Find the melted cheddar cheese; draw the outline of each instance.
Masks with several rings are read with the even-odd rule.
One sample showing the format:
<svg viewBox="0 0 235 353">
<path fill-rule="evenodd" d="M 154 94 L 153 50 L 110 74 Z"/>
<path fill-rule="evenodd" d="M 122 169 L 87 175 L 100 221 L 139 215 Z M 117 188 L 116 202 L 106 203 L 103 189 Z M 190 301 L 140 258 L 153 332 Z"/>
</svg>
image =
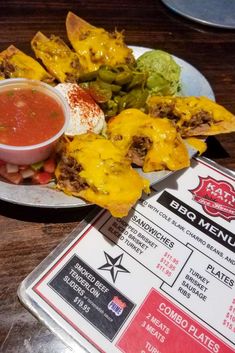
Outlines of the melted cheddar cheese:
<svg viewBox="0 0 235 353">
<path fill-rule="evenodd" d="M 173 170 L 177 170 L 189 166 L 189 157 L 187 149 L 183 141 L 170 120 L 166 119 L 160 119 L 154 118 L 136 109 L 128 109 L 123 111 L 117 116 L 113 118 L 108 122 L 107 129 L 107 133 L 112 142 L 119 148 L 123 155 L 127 155 L 133 143 L 133 138 L 137 137 L 140 138 L 147 138 L 151 141 L 151 146 L 148 150 L 145 156 L 143 166 L 143 171 L 146 172 L 157 171 L 166 169 Z"/>
<path fill-rule="evenodd" d="M 97 70 L 102 65 L 107 64 L 111 66 L 114 66 L 118 64 L 134 62 L 134 58 L 132 54 L 132 50 L 127 47 L 124 43 L 123 34 L 117 31 L 110 33 L 104 29 L 95 27 L 91 25 L 71 12 L 69 12 L 66 19 L 67 35 L 74 49 L 79 56 L 83 68 L 85 72 L 91 72 Z"/>
<path fill-rule="evenodd" d="M 32 49 L 34 50 L 36 57 L 40 59 L 43 63 L 47 69 L 55 78 L 61 82 L 75 82 L 79 75 L 81 71 L 81 67 L 78 55 L 74 52 L 66 45 L 62 39 L 58 37 L 53 35 L 49 38 L 40 32 L 38 32 L 34 37 L 31 42 Z"/>
<path fill-rule="evenodd" d="M 198 151 L 198 154 L 201 155 L 203 153 L 207 150 L 207 146 L 206 142 L 200 139 L 192 137 L 188 138 L 187 137 L 186 141 L 189 145 L 197 151 Z"/>
<path fill-rule="evenodd" d="M 66 158 L 74 159 L 80 167 L 76 175 L 86 186 L 77 192 L 73 185 L 76 178 L 72 178 L 71 185 L 69 182 L 69 174 L 64 184 L 63 179 L 63 171 L 67 168 L 63 161 L 63 156 L 56 169 L 57 187 L 58 188 L 68 194 L 80 197 L 90 202 L 98 205 L 109 210 L 113 216 L 118 217 L 126 216 L 131 208 L 141 196 L 143 190 L 149 193 L 149 182 L 141 177 L 130 165 L 129 161 L 123 157 L 122 153 L 110 141 L 99 135 L 92 133 L 87 133 L 75 137 L 71 142 L 65 143 L 65 154 Z"/>
<path fill-rule="evenodd" d="M 49 83 L 53 81 L 53 77 L 35 60 L 18 49 L 12 45 L 5 50 L 0 53 L 0 78 L 4 79 L 5 78 L 25 78 L 39 80 Z"/>
<path fill-rule="evenodd" d="M 172 97 L 168 96 L 164 97 L 157 96 L 153 96 L 148 99 L 147 103 L 150 115 L 158 117 L 160 113 L 162 117 L 169 117 L 174 120 L 176 125 L 182 136 L 213 135 L 235 131 L 235 116 L 222 106 L 205 97 Z"/>
</svg>

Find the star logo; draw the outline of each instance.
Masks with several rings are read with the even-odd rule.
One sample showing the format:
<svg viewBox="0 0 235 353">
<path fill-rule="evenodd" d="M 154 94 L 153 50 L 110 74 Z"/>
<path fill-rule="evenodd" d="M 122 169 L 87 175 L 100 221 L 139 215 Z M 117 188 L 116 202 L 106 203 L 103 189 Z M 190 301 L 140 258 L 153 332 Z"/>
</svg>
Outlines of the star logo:
<svg viewBox="0 0 235 353">
<path fill-rule="evenodd" d="M 108 254 L 104 251 L 105 256 L 106 260 L 106 263 L 100 267 L 98 269 L 111 272 L 110 273 L 113 281 L 115 283 L 117 276 L 119 272 L 128 273 L 130 273 L 127 269 L 122 266 L 121 261 L 122 263 L 123 254 L 120 255 L 115 258 L 113 258 Z"/>
</svg>

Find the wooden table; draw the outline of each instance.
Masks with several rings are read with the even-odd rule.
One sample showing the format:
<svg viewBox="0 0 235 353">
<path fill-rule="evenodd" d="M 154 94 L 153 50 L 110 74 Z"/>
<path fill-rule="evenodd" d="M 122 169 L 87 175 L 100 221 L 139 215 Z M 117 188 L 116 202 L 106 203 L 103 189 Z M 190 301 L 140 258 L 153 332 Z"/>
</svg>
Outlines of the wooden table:
<svg viewBox="0 0 235 353">
<path fill-rule="evenodd" d="M 70 10 L 97 26 L 112 30 L 116 27 L 119 30 L 125 29 L 125 36 L 127 44 L 156 48 L 167 51 L 187 61 L 197 68 L 208 80 L 213 88 L 217 101 L 235 114 L 235 30 L 225 30 L 204 26 L 188 20 L 172 12 L 158 0 L 100 1 L 66 1 L 62 0 L 52 1 L 0 1 L 0 51 L 12 44 L 31 55 L 30 40 L 39 29 L 47 35 L 56 34 L 66 40 L 65 23 L 66 13 Z M 92 207 L 65 209 L 42 209 L 19 206 L 0 201 L 0 350 L 5 353 L 60 353 L 69 351 L 62 342 L 32 316 L 19 302 L 16 294 L 17 288 L 23 279 L 45 258 L 84 217 Z M 235 170 L 235 134 L 228 135 L 218 136 L 217 141 L 213 140 L 208 155 L 222 165 Z"/>
</svg>

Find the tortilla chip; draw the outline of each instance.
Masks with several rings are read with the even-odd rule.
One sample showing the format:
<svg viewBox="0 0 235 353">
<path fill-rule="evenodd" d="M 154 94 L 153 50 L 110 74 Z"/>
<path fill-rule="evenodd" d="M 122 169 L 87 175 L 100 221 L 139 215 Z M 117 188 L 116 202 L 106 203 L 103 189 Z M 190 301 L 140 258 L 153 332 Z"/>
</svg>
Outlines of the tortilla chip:
<svg viewBox="0 0 235 353">
<path fill-rule="evenodd" d="M 118 64 L 126 64 L 134 62 L 134 57 L 130 48 L 128 48 L 124 42 L 124 38 L 122 33 L 117 31 L 110 33 L 102 28 L 97 28 L 71 12 L 69 12 L 66 19 L 67 36 L 72 46 L 79 56 L 83 69 L 85 73 L 95 71 L 102 65 L 107 65 L 114 66 Z"/>
<path fill-rule="evenodd" d="M 148 110 L 150 115 L 154 117 L 166 117 L 174 121 L 178 130 L 183 137 L 198 136 L 206 136 L 213 135 L 235 131 L 235 116 L 222 106 L 205 97 L 173 97 L 167 96 L 163 97 L 157 96 L 152 96 L 147 101 Z"/>
<path fill-rule="evenodd" d="M 175 126 L 170 120 L 165 118 L 161 119 L 152 117 L 137 109 L 127 109 L 122 111 L 119 115 L 109 120 L 107 126 L 107 134 L 115 146 L 121 150 L 124 156 L 128 156 L 132 162 L 142 167 L 144 172 L 148 172 L 164 170 L 178 170 L 189 166 L 190 162 L 187 148 L 179 133 L 176 130 Z"/>
<path fill-rule="evenodd" d="M 12 45 L 5 50 L 0 53 L 0 79 L 13 78 L 25 78 L 39 80 L 49 83 L 53 82 L 54 78 L 34 59 L 18 49 Z"/>
<path fill-rule="evenodd" d="M 98 205 L 109 210 L 114 217 L 123 217 L 127 215 L 130 209 L 142 195 L 142 191 L 149 192 L 149 182 L 143 178 L 132 168 L 128 159 L 124 158 L 121 152 L 110 141 L 99 135 L 92 133 L 83 134 L 75 136 L 72 141 L 67 140 L 62 148 L 62 157 L 55 171 L 57 188 L 70 195 L 78 196 L 90 202 Z"/>
<path fill-rule="evenodd" d="M 32 49 L 34 50 L 36 57 L 40 59 L 49 72 L 61 82 L 75 82 L 79 76 L 81 69 L 80 61 L 78 55 L 69 48 L 62 39 L 58 37 L 53 35 L 48 38 L 42 32 L 37 32 L 33 38 L 31 42 Z"/>
</svg>

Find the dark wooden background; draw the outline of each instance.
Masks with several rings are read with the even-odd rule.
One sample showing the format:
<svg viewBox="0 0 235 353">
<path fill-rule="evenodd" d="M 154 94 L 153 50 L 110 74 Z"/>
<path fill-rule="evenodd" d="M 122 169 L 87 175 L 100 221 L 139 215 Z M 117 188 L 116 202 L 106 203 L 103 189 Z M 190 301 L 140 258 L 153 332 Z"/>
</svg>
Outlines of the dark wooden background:
<svg viewBox="0 0 235 353">
<path fill-rule="evenodd" d="M 47 35 L 54 34 L 61 36 L 66 42 L 65 22 L 66 14 L 70 10 L 94 25 L 112 31 L 115 27 L 119 30 L 125 29 L 126 44 L 137 45 L 165 50 L 187 61 L 197 68 L 208 79 L 214 90 L 217 102 L 223 105 L 235 114 L 235 30 L 220 29 L 201 25 L 186 19 L 174 13 L 164 6 L 160 0 L 98 1 L 89 1 L 85 0 L 77 1 L 42 1 L 1 1 L 0 3 L 0 51 L 6 49 L 11 43 L 29 54 L 33 55 L 30 45 L 30 41 L 36 32 L 40 30 Z M 60 210 L 23 207 L 0 201 L 0 351 L 7 353 L 65 353 L 69 352 L 68 348 L 46 328 L 40 323 L 19 303 L 16 293 L 18 287 L 21 282 L 72 230 L 93 207 Z M 224 166 L 235 170 L 235 134 L 219 136 L 215 139 L 210 140 L 208 156 Z"/>
</svg>

